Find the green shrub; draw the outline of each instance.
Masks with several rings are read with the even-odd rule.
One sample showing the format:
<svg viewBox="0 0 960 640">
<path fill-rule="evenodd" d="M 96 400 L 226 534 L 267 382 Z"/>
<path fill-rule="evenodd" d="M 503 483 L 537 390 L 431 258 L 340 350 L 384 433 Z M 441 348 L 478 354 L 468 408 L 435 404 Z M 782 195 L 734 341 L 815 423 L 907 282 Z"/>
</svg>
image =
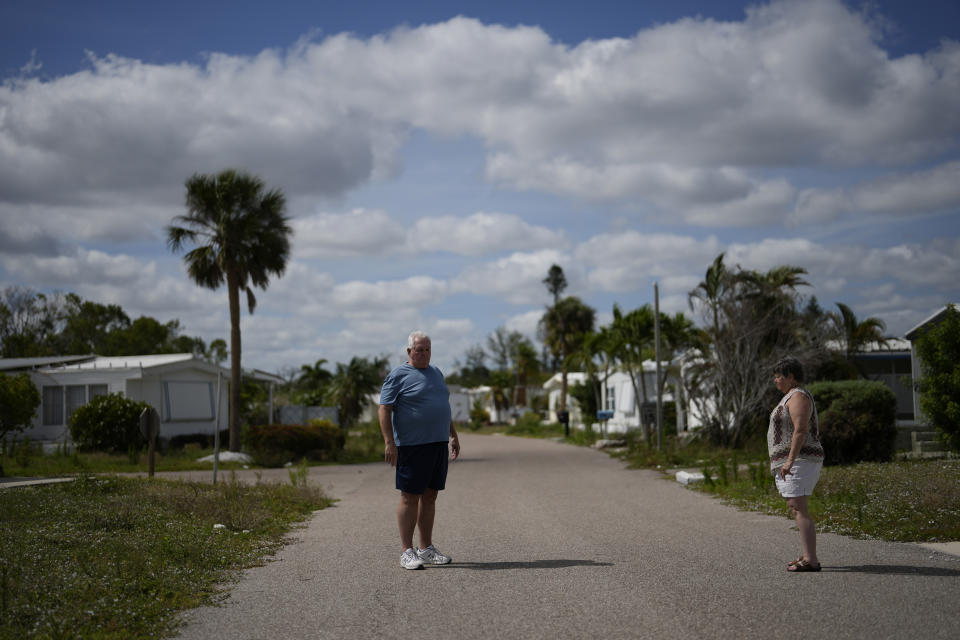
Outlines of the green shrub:
<svg viewBox="0 0 960 640">
<path fill-rule="evenodd" d="M 278 466 L 295 459 L 305 458 L 316 461 L 335 460 L 345 444 L 345 434 L 343 430 L 326 420 L 317 420 L 308 425 L 250 425 L 246 435 L 246 444 L 256 462 L 264 466 Z"/>
<path fill-rule="evenodd" d="M 960 359 L 960 311 L 953 305 L 948 305 L 947 311 L 935 326 L 925 328 L 915 342 L 916 352 L 919 357 L 922 374 L 916 385 L 920 393 L 919 403 L 926 422 L 935 427 L 943 443 L 953 451 L 960 452 Z"/>
<path fill-rule="evenodd" d="M 484 408 L 481 399 L 476 399 L 473 404 L 470 411 L 470 420 L 469 425 L 470 429 L 474 431 L 478 430 L 483 426 L 490 423 L 491 419 L 489 412 Z"/>
<path fill-rule="evenodd" d="M 820 429 L 820 439 L 825 451 L 825 464 L 835 465 L 862 462 L 883 462 L 892 460 L 895 452 L 896 428 L 896 397 L 888 387 L 880 382 L 863 380 L 812 383 L 808 388 L 813 395 L 818 409 Z"/>
<path fill-rule="evenodd" d="M 85 450 L 126 453 L 132 449 L 138 449 L 146 443 L 140 429 L 140 416 L 143 410 L 151 407 L 146 402 L 130 400 L 119 393 L 112 393 L 94 398 L 91 402 L 76 409 L 70 417 L 69 426 L 72 439 L 78 448 Z"/>
<path fill-rule="evenodd" d="M 19 432 L 29 426 L 41 402 L 40 394 L 28 375 L 24 373 L 10 376 L 0 373 L 0 439 L 3 439 L 6 434 Z"/>
<path fill-rule="evenodd" d="M 563 426 L 559 423 L 546 423 L 539 414 L 531 411 L 525 413 L 518 417 L 515 424 L 509 426 L 505 429 L 505 433 L 509 435 L 520 435 L 540 437 L 555 436 L 562 436 L 564 432 Z"/>
</svg>

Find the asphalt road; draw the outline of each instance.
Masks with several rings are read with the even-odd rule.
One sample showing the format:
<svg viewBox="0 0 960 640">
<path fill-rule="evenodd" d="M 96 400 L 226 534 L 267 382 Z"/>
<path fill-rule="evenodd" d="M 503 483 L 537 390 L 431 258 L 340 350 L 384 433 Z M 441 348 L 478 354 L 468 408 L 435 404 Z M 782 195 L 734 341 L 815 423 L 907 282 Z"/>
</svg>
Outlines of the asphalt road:
<svg viewBox="0 0 960 640">
<path fill-rule="evenodd" d="M 648 471 L 629 470 L 603 453 L 550 441 L 462 434 L 463 457 L 451 465 L 447 488 L 439 497 L 434 540 L 454 563 L 411 572 L 400 568 L 395 513 L 398 500 L 391 469 L 384 464 L 312 469 L 311 478 L 341 502 L 316 514 L 268 564 L 246 572 L 221 605 L 189 611 L 180 639 L 200 640 L 409 638 L 413 639 L 568 638 L 960 638 L 960 558 L 907 544 L 857 540 L 829 534 L 818 536 L 823 572 L 793 575 L 784 570 L 799 548 L 798 534 L 786 518 L 739 511 Z M 273 477 L 287 482 L 286 470 Z"/>
</svg>

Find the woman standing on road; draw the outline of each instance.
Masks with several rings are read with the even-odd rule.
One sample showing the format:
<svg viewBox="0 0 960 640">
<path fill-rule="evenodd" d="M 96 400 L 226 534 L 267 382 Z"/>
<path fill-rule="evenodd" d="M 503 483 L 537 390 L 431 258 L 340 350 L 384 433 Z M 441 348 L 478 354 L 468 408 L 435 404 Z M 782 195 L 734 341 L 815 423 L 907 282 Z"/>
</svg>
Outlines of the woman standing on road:
<svg viewBox="0 0 960 640">
<path fill-rule="evenodd" d="M 800 533 L 802 550 L 800 557 L 788 564 L 788 572 L 813 572 L 822 570 L 816 552 L 816 535 L 815 524 L 808 511 L 807 496 L 811 495 L 820 475 L 825 454 L 818 438 L 819 433 L 816 407 L 811 393 L 800 387 L 803 377 L 802 365 L 794 357 L 784 357 L 773 368 L 775 386 L 784 395 L 770 416 L 767 438 L 771 470 L 774 474 L 777 487 L 793 514 Z"/>
</svg>

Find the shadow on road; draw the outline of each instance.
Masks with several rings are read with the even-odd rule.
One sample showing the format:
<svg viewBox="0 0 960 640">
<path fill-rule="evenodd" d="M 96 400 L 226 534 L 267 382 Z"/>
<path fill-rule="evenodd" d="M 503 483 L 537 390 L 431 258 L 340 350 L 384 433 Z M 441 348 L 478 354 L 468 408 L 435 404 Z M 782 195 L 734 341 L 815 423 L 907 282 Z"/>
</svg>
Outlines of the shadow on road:
<svg viewBox="0 0 960 640">
<path fill-rule="evenodd" d="M 484 571 L 518 569 L 553 569 L 580 566 L 613 566 L 613 563 L 588 560 L 555 559 L 553 560 L 519 561 L 481 562 L 456 562 L 452 564 L 432 566 L 428 568 L 437 568 L 454 569 L 459 568 Z"/>
<path fill-rule="evenodd" d="M 852 573 L 861 573 L 891 575 L 914 575 L 944 577 L 960 577 L 960 570 L 932 567 L 901 565 L 856 565 L 852 566 L 834 566 L 836 567 L 823 566 L 823 572 Z"/>
</svg>

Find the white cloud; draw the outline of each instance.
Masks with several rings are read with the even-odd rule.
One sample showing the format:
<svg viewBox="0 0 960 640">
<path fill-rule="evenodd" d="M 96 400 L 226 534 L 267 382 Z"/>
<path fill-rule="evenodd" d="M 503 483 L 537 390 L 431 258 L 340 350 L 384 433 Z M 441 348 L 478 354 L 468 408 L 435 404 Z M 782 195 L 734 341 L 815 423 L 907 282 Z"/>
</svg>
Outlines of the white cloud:
<svg viewBox="0 0 960 640">
<path fill-rule="evenodd" d="M 396 309 L 407 307 L 416 308 L 440 302 L 447 295 L 449 287 L 446 282 L 427 276 L 414 276 L 402 280 L 370 282 L 352 281 L 336 285 L 331 293 L 331 301 L 341 312 L 366 314 L 377 313 L 391 313 Z"/>
<path fill-rule="evenodd" d="M 537 337 L 538 326 L 540 321 L 544 314 L 544 308 L 540 308 L 510 317 L 503 323 L 508 331 L 516 331 L 526 336 L 535 341 Z"/>
<path fill-rule="evenodd" d="M 838 0 L 756 4 L 740 22 L 690 18 L 642 29 L 631 37 L 561 44 L 537 27 L 504 27 L 462 17 L 367 38 L 343 34 L 249 56 L 211 54 L 204 63 L 150 64 L 115 56 L 91 57 L 89 70 L 62 77 L 12 79 L 0 89 L 0 279 L 37 287 L 67 289 L 98 302 L 120 304 L 128 313 L 180 318 L 188 333 L 222 338 L 228 326 L 225 291 L 200 290 L 184 273 L 178 256 L 134 258 L 147 245 L 154 256 L 165 241 L 163 227 L 183 211 L 183 181 L 192 174 L 233 166 L 253 172 L 286 192 L 295 231 L 292 259 L 285 275 L 258 294 L 258 312 L 243 316 L 245 353 L 262 367 L 384 353 L 400 358 L 406 333 L 423 327 L 442 340 L 444 357 L 456 357 L 491 331 L 490 321 L 533 336 L 542 305 L 551 301 L 542 281 L 552 263 L 563 266 L 570 284 L 565 293 L 595 300 L 647 301 L 653 280 L 660 282 L 663 309 L 679 311 L 715 256 L 726 249 L 728 264 L 759 270 L 790 263 L 807 268 L 818 293 L 907 322 L 955 296 L 960 252 L 953 215 L 960 206 L 960 45 L 949 40 L 932 52 L 895 58 L 885 52 L 871 15 L 855 12 Z M 788 222 L 884 221 L 922 214 L 944 224 L 944 240 L 907 243 L 873 228 L 870 247 L 854 239 L 819 241 L 756 228 Z M 422 166 L 401 167 L 403 147 L 449 150 L 435 140 L 466 140 L 483 155 L 455 167 L 488 184 L 451 185 L 432 190 Z M 680 225 L 710 229 L 741 227 L 718 236 L 675 232 Z M 882 177 L 849 185 L 844 175 L 878 175 Z M 511 189 L 535 191 L 512 201 Z M 789 180 L 804 175 L 803 190 Z"/>
<path fill-rule="evenodd" d="M 410 233 L 408 243 L 410 250 L 436 250 L 469 256 L 475 256 L 511 250 L 527 250 L 551 247 L 563 248 L 568 244 L 562 232 L 528 224 L 518 216 L 500 213 L 477 212 L 465 218 L 450 216 L 423 218 L 417 221 Z M 432 246 L 428 244 L 434 239 L 441 241 Z"/>
<path fill-rule="evenodd" d="M 508 183 L 520 188 L 543 190 L 595 201 L 627 202 L 632 199 L 655 203 L 660 210 L 678 214 L 683 221 L 704 226 L 743 226 L 782 221 L 794 199 L 794 189 L 783 179 L 761 182 L 752 178 L 744 171 L 731 167 L 708 169 L 660 163 L 644 164 L 610 164 L 593 166 L 564 157 L 540 162 L 505 153 L 500 153 L 491 157 L 486 169 L 489 179 Z"/>
<path fill-rule="evenodd" d="M 344 214 L 324 213 L 293 221 L 295 247 L 294 252 L 299 258 L 327 259 L 331 258 L 394 255 L 422 255 L 426 253 L 441 252 L 467 256 L 476 256 L 513 250 L 527 250 L 548 247 L 563 247 L 567 245 L 563 232 L 529 224 L 514 214 L 478 212 L 465 217 L 445 216 L 420 218 L 407 228 L 384 211 L 356 209 Z"/>
<path fill-rule="evenodd" d="M 451 292 L 494 296 L 514 304 L 527 304 L 548 301 L 549 295 L 542 281 L 553 263 L 561 265 L 567 262 L 561 252 L 554 250 L 542 250 L 531 253 L 517 253 L 488 263 L 469 266 L 451 282 Z M 565 269 L 566 278 L 571 282 L 572 270 Z M 571 285 L 571 290 L 566 292 L 568 295 L 577 288 Z"/>
<path fill-rule="evenodd" d="M 849 187 L 830 189 L 810 189 L 802 191 L 797 202 L 792 221 L 797 224 L 829 221 L 850 213 L 884 214 L 904 216 L 922 214 L 952 212 L 960 209 L 960 162 L 953 161 L 929 169 L 903 174 L 895 174 Z"/>
<path fill-rule="evenodd" d="M 829 291 L 834 284 L 852 281 L 867 282 L 889 278 L 901 289 L 907 286 L 925 286 L 950 291 L 956 287 L 956 274 L 960 272 L 960 239 L 940 240 L 924 244 L 901 244 L 888 247 L 873 248 L 857 245 L 829 246 L 802 239 L 767 239 L 753 244 L 733 244 L 729 246 L 725 261 L 728 266 L 739 265 L 746 269 L 767 270 L 779 265 L 793 265 L 806 268 L 810 274 L 806 279 L 816 283 L 825 282 Z"/>
<path fill-rule="evenodd" d="M 950 42 L 928 55 L 891 59 L 880 47 L 871 22 L 835 0 L 779 1 L 751 8 L 743 22 L 723 22 L 691 18 L 644 29 L 631 38 L 586 41 L 572 48 L 553 42 L 540 28 L 487 25 L 463 17 L 365 39 L 341 33 L 318 42 L 302 41 L 288 51 L 268 50 L 251 57 L 212 54 L 204 66 L 185 64 L 152 65 L 111 55 L 91 59 L 91 69 L 51 80 L 23 79 L 0 86 L 0 200 L 78 206 L 97 218 L 97 197 L 106 189 L 125 194 L 128 202 L 179 202 L 179 187 L 189 175 L 235 165 L 263 176 L 268 183 L 299 194 L 338 195 L 372 180 L 397 175 L 399 150 L 412 127 L 447 135 L 475 135 L 490 148 L 488 175 L 501 183 L 587 198 L 613 199 L 634 205 L 637 197 L 681 214 L 688 223 L 719 225 L 775 220 L 792 194 L 788 184 L 751 175 L 754 167 L 866 162 L 905 163 L 934 158 L 955 147 L 960 131 L 960 45 Z M 714 201 L 726 214 L 710 214 Z"/>
<path fill-rule="evenodd" d="M 154 262 L 144 264 L 136 258 L 126 255 L 110 255 L 101 251 L 79 248 L 74 255 L 63 255 L 48 257 L 29 255 L 3 257 L 3 267 L 14 275 L 28 279 L 35 279 L 55 286 L 64 287 L 83 283 L 94 282 L 118 285 L 129 285 L 142 279 L 151 279 L 157 270 Z"/>
<path fill-rule="evenodd" d="M 356 209 L 344 214 L 323 213 L 293 221 L 294 237 L 294 254 L 299 258 L 315 258 L 326 259 L 350 256 L 368 256 L 390 254 L 406 249 L 406 230 L 385 212 L 380 210 Z"/>
<path fill-rule="evenodd" d="M 574 261 L 590 265 L 589 282 L 591 288 L 604 291 L 631 291 L 652 286 L 654 279 L 677 276 L 691 264 L 707 265 L 724 249 L 714 236 L 699 241 L 694 237 L 660 233 L 646 234 L 633 230 L 623 232 L 597 235 L 578 246 L 574 252 Z"/>
</svg>

